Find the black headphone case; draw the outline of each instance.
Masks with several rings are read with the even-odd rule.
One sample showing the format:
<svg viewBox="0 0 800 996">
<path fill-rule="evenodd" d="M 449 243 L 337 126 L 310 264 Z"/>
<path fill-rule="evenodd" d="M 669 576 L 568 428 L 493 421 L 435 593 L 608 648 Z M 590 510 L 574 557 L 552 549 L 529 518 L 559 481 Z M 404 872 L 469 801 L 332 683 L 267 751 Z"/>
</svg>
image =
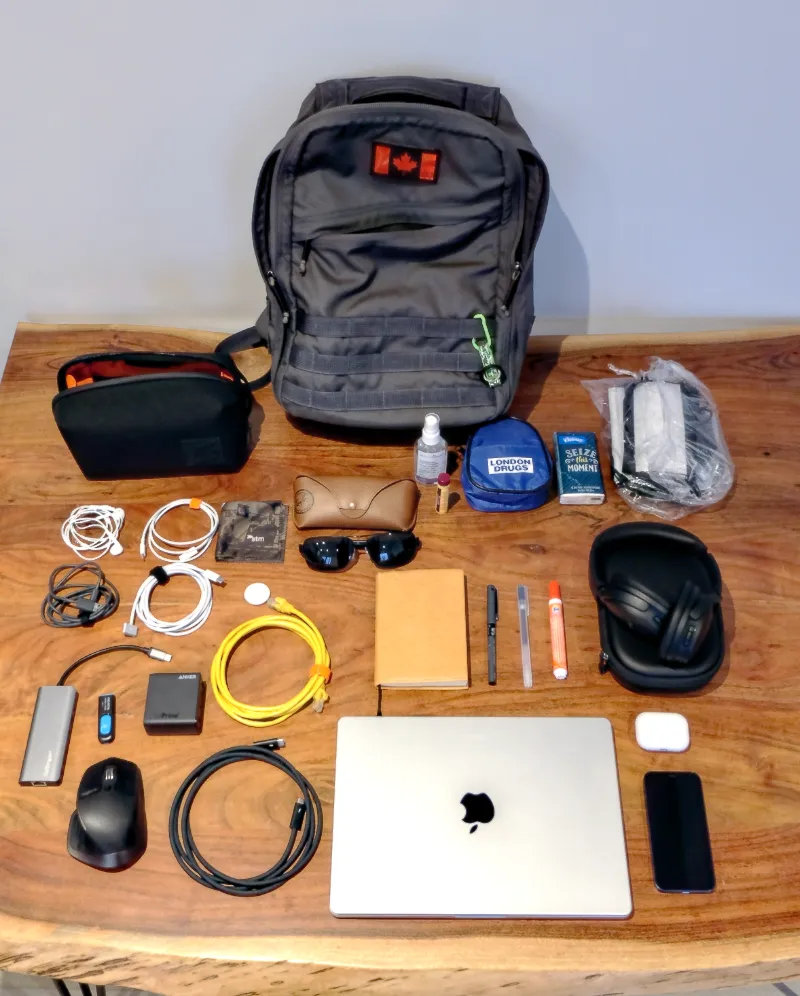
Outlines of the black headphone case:
<svg viewBox="0 0 800 996">
<path fill-rule="evenodd" d="M 589 556 L 589 579 L 592 593 L 597 600 L 598 587 L 608 583 L 613 576 L 621 575 L 643 585 L 673 604 L 677 599 L 685 582 L 692 581 L 702 589 L 721 597 L 722 582 L 718 565 L 703 543 L 691 533 L 664 523 L 636 522 L 617 525 L 605 530 L 594 539 Z M 628 689 L 641 693 L 688 692 L 699 690 L 712 679 L 722 665 L 725 653 L 723 618 L 719 601 L 714 607 L 710 631 L 689 664 L 670 664 L 659 658 L 659 644 L 634 632 L 618 619 L 598 600 L 598 616 L 602 651 L 601 672 L 609 671 Z"/>
</svg>

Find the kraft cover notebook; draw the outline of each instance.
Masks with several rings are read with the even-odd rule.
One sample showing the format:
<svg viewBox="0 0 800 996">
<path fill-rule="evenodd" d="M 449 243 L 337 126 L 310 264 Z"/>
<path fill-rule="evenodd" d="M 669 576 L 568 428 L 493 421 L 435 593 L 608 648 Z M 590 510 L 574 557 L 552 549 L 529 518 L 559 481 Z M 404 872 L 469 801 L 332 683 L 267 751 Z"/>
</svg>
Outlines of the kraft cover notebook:
<svg viewBox="0 0 800 996">
<path fill-rule="evenodd" d="M 452 688 L 468 686 L 468 673 L 465 574 L 460 569 L 436 569 L 432 570 L 396 570 L 378 574 L 376 578 L 376 611 L 375 684 L 385 687 L 426 688 Z"/>
</svg>

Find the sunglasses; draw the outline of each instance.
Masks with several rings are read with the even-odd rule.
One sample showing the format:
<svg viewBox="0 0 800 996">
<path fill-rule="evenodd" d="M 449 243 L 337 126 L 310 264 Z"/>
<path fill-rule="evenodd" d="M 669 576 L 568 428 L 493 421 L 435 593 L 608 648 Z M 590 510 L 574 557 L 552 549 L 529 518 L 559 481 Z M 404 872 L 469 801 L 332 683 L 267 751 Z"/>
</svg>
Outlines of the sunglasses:
<svg viewBox="0 0 800 996">
<path fill-rule="evenodd" d="M 330 537 L 313 537 L 305 540 L 298 548 L 309 567 L 320 572 L 335 572 L 344 570 L 353 563 L 359 550 L 365 550 L 375 566 L 380 569 L 387 569 L 401 567 L 411 562 L 414 558 L 421 544 L 418 538 L 411 532 L 388 532 L 373 535 L 365 539 L 352 539 L 344 536 Z"/>
</svg>

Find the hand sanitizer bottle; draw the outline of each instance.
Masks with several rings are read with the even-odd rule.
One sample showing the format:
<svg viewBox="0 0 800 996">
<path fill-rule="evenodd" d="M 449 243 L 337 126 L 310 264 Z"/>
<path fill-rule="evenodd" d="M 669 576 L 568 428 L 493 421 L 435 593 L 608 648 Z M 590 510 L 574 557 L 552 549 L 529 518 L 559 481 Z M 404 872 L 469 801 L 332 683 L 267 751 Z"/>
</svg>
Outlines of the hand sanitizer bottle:
<svg viewBox="0 0 800 996">
<path fill-rule="evenodd" d="M 415 445 L 415 480 L 421 484 L 436 484 L 439 474 L 446 472 L 447 466 L 447 445 L 440 432 L 440 420 L 437 414 L 430 413 L 425 416 L 422 435 Z"/>
</svg>

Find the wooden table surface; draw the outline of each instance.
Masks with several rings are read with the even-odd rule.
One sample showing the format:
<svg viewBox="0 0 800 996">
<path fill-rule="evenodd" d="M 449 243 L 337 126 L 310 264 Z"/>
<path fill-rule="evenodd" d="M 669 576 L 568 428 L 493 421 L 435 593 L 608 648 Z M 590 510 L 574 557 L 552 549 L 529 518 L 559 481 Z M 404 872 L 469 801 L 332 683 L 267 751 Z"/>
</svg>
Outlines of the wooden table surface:
<svg viewBox="0 0 800 996">
<path fill-rule="evenodd" d="M 190 769 L 216 750 L 256 738 L 223 714 L 210 693 L 200 738 L 148 738 L 141 722 L 147 674 L 162 668 L 138 655 L 117 654 L 87 665 L 74 675 L 79 701 L 63 784 L 52 788 L 20 787 L 17 781 L 36 692 L 85 651 L 117 642 L 134 593 L 149 567 L 138 556 L 139 533 L 148 515 L 169 499 L 198 495 L 217 505 L 231 498 L 289 499 L 297 472 L 406 476 L 411 472 L 413 432 L 387 445 L 365 433 L 348 440 L 288 421 L 266 389 L 257 395 L 265 413 L 259 444 L 243 472 L 229 477 L 92 484 L 83 479 L 56 430 L 50 408 L 57 368 L 70 357 L 90 350 L 203 348 L 216 340 L 210 333 L 145 328 L 23 325 L 17 332 L 0 393 L 0 717 L 0 968 L 198 996 L 262 993 L 476 994 L 512 990 L 558 994 L 642 993 L 800 976 L 800 395 L 800 329 L 682 338 L 534 340 L 512 413 L 530 418 L 548 440 L 555 429 L 600 429 L 600 419 L 579 381 L 607 375 L 608 362 L 639 370 L 652 352 L 682 361 L 712 389 L 738 473 L 734 492 L 720 506 L 681 521 L 707 543 L 722 569 L 729 654 L 710 687 L 678 698 L 634 695 L 598 672 L 598 629 L 587 579 L 588 547 L 600 529 L 636 517 L 609 485 L 609 501 L 601 507 L 561 507 L 555 501 L 534 512 L 491 516 L 471 511 L 462 499 L 444 519 L 434 516 L 432 492 L 424 489 L 417 529 L 424 544 L 414 567 L 463 567 L 468 577 L 472 687 L 450 692 L 388 691 L 382 703 L 385 715 L 597 715 L 610 717 L 615 730 L 635 913 L 629 921 L 334 920 L 328 910 L 335 733 L 339 716 L 374 714 L 377 697 L 372 683 L 374 568 L 365 557 L 346 575 L 327 577 L 310 572 L 296 552 L 297 533 L 290 524 L 284 565 L 226 565 L 209 623 L 191 637 L 151 639 L 174 654 L 174 669 L 208 671 L 214 650 L 228 629 L 257 613 L 241 599 L 246 583 L 263 579 L 317 622 L 329 645 L 334 671 L 330 702 L 321 716 L 308 710 L 281 726 L 287 756 L 318 787 L 327 820 L 318 855 L 303 873 L 273 895 L 254 899 L 230 898 L 196 886 L 177 865 L 168 844 L 167 815 L 176 789 Z M 199 845 L 213 862 L 237 874 L 265 869 L 283 847 L 294 790 L 269 769 L 247 762 L 216 775 L 199 796 L 192 817 Z M 148 852 L 133 868 L 120 874 L 101 874 L 68 857 L 64 843 L 77 785 L 86 766 L 112 753 L 134 760 L 143 771 L 149 832 Z M 60 541 L 59 525 L 74 505 L 103 501 L 125 507 L 124 554 L 100 562 L 122 593 L 118 615 L 86 631 L 58 631 L 41 624 L 38 609 L 52 567 L 76 559 Z M 649 769 L 698 771 L 704 782 L 718 886 L 712 895 L 661 895 L 651 882 L 641 780 Z M 292 635 L 272 632 L 256 635 L 237 651 L 229 677 L 234 695 L 253 704 L 282 702 L 303 684 L 311 652 Z M 648 755 L 634 744 L 633 717 L 644 709 L 680 709 L 691 723 L 692 747 L 687 755 Z M 549 579 L 559 578 L 565 599 L 570 677 L 559 684 L 548 674 L 546 593 Z M 536 683 L 532 691 L 521 690 L 515 585 L 529 584 Z M 486 685 L 485 584 L 497 584 L 501 605 L 497 688 Z M 112 691 L 117 694 L 118 736 L 112 750 L 96 742 L 96 696 Z M 194 587 L 177 581 L 157 597 L 156 610 L 167 615 L 194 603 Z M 173 526 L 189 535 L 198 520 L 181 511 Z"/>
</svg>

